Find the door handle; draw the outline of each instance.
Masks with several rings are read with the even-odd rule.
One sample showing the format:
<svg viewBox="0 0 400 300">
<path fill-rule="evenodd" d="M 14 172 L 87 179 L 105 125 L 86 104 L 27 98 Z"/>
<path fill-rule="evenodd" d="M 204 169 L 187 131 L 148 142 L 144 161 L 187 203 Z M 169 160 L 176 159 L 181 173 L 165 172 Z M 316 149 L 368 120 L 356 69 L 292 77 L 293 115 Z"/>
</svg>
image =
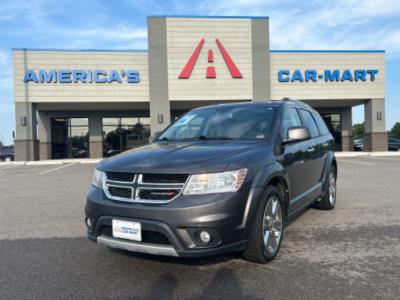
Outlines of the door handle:
<svg viewBox="0 0 400 300">
<path fill-rule="evenodd" d="M 314 152 L 315 150 L 315 148 L 313 147 L 311 147 L 307 149 L 307 152 Z"/>
<path fill-rule="evenodd" d="M 325 147 L 329 146 L 329 143 L 327 142 L 323 144 L 323 147 Z"/>
</svg>

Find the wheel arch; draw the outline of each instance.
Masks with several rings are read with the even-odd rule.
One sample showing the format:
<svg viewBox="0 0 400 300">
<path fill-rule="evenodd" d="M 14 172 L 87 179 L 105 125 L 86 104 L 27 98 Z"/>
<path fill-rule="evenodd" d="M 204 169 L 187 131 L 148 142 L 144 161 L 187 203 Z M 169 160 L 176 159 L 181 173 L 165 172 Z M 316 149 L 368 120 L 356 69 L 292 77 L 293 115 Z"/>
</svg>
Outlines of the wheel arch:
<svg viewBox="0 0 400 300">
<path fill-rule="evenodd" d="M 268 166 L 260 175 L 258 179 L 259 184 L 265 192 L 266 188 L 271 185 L 282 189 L 280 190 L 284 206 L 283 208 L 285 213 L 285 218 L 287 215 L 289 210 L 290 196 L 290 184 L 288 175 L 284 166 L 278 162 L 275 161 Z"/>
<path fill-rule="evenodd" d="M 333 152 L 329 152 L 327 157 L 325 161 L 324 169 L 322 175 L 321 174 L 322 177 L 320 182 L 322 182 L 323 186 L 322 190 L 323 191 L 325 191 L 326 187 L 327 183 L 328 185 L 328 181 L 327 179 L 333 166 L 335 170 L 335 179 L 337 178 L 338 174 L 338 168 L 336 158 Z M 322 196 L 325 194 L 322 192 Z"/>
<path fill-rule="evenodd" d="M 279 163 L 275 161 L 270 164 L 265 168 L 262 169 L 255 177 L 253 181 L 253 189 L 258 191 L 254 194 L 251 194 L 247 201 L 249 201 L 247 205 L 249 206 L 248 211 L 246 210 L 242 224 L 242 226 L 246 226 L 249 228 L 251 228 L 255 216 L 260 204 L 261 200 L 265 195 L 266 188 L 272 185 L 277 187 L 281 186 L 281 189 L 284 201 L 283 205 L 285 220 L 288 212 L 289 205 L 290 193 L 290 185 L 288 176 L 284 167 Z"/>
<path fill-rule="evenodd" d="M 274 186 L 278 188 L 280 193 L 283 200 L 284 208 L 283 206 L 285 219 L 288 215 L 289 209 L 289 199 L 290 201 L 289 185 L 287 180 L 286 177 L 281 174 L 277 173 L 279 174 L 275 174 L 269 178 L 265 185 L 265 189 L 269 186 Z"/>
</svg>

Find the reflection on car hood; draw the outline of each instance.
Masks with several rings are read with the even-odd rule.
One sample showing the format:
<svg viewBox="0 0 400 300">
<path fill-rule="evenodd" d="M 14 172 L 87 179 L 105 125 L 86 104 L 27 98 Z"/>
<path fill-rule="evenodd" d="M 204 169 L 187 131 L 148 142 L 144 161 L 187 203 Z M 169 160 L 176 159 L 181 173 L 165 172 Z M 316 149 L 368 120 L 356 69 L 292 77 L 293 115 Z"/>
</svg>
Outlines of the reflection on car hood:
<svg viewBox="0 0 400 300">
<path fill-rule="evenodd" d="M 255 143 L 224 141 L 198 141 L 192 142 L 165 142 L 153 143 L 149 145 L 131 150 L 121 154 L 104 160 L 99 163 L 97 167 L 101 170 L 108 171 L 113 171 L 143 173 L 184 173 L 189 174 L 207 172 L 216 172 L 224 170 L 227 164 L 226 158 L 245 151 L 248 151 L 262 143 Z"/>
</svg>

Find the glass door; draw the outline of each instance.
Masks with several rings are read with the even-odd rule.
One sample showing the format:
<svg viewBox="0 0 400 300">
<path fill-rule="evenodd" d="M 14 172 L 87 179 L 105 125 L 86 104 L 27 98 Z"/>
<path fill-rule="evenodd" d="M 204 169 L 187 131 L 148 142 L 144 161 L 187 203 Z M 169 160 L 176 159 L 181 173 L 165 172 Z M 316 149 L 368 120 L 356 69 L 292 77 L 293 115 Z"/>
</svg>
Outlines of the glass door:
<svg viewBox="0 0 400 300">
<path fill-rule="evenodd" d="M 55 118 L 51 120 L 51 137 L 52 159 L 60 159 L 67 158 L 68 152 L 68 133 L 67 118 Z"/>
<path fill-rule="evenodd" d="M 89 129 L 88 118 L 53 118 L 51 121 L 52 152 L 52 159 L 77 158 L 85 158 L 89 157 Z"/>
<path fill-rule="evenodd" d="M 68 118 L 68 158 L 89 158 L 89 123 L 88 118 Z"/>
<path fill-rule="evenodd" d="M 342 133 L 341 135 L 342 130 L 341 119 L 341 114 L 339 113 L 320 113 L 321 116 L 325 122 L 328 128 L 335 140 L 335 151 L 342 151 Z"/>
</svg>

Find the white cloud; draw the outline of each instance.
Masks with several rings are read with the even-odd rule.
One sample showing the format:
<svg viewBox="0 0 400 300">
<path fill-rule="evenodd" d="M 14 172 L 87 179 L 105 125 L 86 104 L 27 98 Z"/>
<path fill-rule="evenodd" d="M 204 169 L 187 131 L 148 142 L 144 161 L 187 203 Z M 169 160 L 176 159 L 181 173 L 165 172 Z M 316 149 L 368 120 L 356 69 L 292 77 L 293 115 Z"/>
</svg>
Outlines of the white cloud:
<svg viewBox="0 0 400 300">
<path fill-rule="evenodd" d="M 251 0 L 242 0 L 236 1 L 224 0 L 216 2 L 212 1 L 203 2 L 199 7 L 205 14 L 224 15 L 264 15 L 270 17 L 271 49 L 385 49 L 389 58 L 397 56 L 400 51 L 400 0 L 374 0 L 370 1 L 344 0 L 331 1 L 319 0 L 304 2 L 292 0 L 269 1 Z"/>
<path fill-rule="evenodd" d="M 27 37 L 28 41 L 35 37 L 34 42 L 41 43 L 42 47 L 59 47 L 70 48 L 74 47 L 95 48 L 113 48 L 113 45 L 123 42 L 141 41 L 147 39 L 147 28 L 144 26 L 140 27 L 134 26 L 130 23 L 116 20 L 112 18 L 113 15 L 108 13 L 101 2 L 97 1 L 92 4 L 85 4 L 93 6 L 93 11 L 89 11 L 90 15 L 88 21 L 79 25 L 65 24 L 59 21 L 60 17 L 69 16 L 73 9 L 80 9 L 79 2 L 74 4 L 50 0 L 22 1 L 7 1 L 0 6 L 0 22 L 3 21 L 18 23 L 22 20 L 26 26 L 16 26 L 6 32 L 8 36 L 20 38 Z"/>
</svg>

